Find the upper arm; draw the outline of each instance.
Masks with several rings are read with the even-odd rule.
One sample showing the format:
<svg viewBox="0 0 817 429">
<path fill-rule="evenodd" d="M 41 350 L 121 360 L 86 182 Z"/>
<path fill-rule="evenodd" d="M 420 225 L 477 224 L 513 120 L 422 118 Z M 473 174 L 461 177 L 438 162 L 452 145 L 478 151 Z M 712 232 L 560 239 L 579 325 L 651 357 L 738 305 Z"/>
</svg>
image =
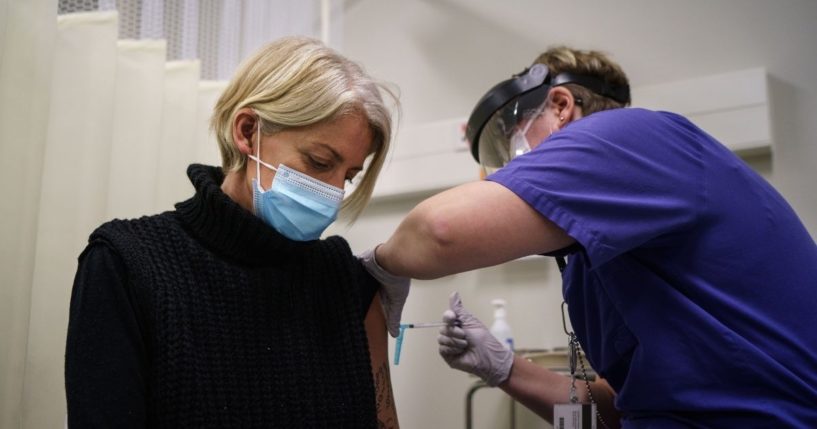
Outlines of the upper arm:
<svg viewBox="0 0 817 429">
<path fill-rule="evenodd" d="M 65 355 L 65 385 L 70 426 L 93 427 L 145 427 L 145 380 L 146 352 L 142 335 L 143 323 L 136 308 L 136 300 L 128 285 L 126 271 L 120 257 L 103 242 L 96 242 L 88 247 L 81 257 L 72 292 Z"/>
<path fill-rule="evenodd" d="M 373 375 L 379 427 L 390 428 L 399 428 L 389 370 L 388 349 L 386 323 L 380 302 L 379 292 L 375 295 L 368 309 L 364 323 L 367 335 Z"/>
<path fill-rule="evenodd" d="M 433 278 L 464 271 L 498 264 L 519 257 L 558 250 L 573 243 L 574 239 L 506 187 L 492 181 L 480 181 L 465 184 L 440 193 L 420 203 L 405 219 L 383 250 L 383 255 L 378 251 L 378 261 L 384 259 L 384 268 L 395 274 L 421 278 Z"/>
</svg>

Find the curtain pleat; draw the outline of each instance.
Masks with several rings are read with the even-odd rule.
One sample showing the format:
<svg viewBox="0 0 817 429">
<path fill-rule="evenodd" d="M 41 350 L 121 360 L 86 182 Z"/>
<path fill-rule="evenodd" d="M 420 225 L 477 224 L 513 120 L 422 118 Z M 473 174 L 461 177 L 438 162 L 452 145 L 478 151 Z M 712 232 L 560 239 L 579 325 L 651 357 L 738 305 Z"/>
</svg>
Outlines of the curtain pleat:
<svg viewBox="0 0 817 429">
<path fill-rule="evenodd" d="M 168 62 L 165 69 L 164 98 L 161 131 L 158 154 L 158 169 L 156 177 L 156 196 L 155 211 L 172 210 L 174 204 L 190 197 L 193 189 L 185 174 L 186 168 L 196 154 L 194 139 L 196 135 L 196 123 L 198 87 L 200 69 L 198 60 Z"/>
<path fill-rule="evenodd" d="M 23 410 L 27 427 L 53 427 L 61 421 L 65 411 L 63 373 L 65 337 L 72 280 L 78 255 L 85 245 L 88 235 L 105 217 L 113 115 L 117 28 L 117 14 L 113 12 L 94 12 L 58 16 L 51 90 L 51 105 L 45 120 L 47 124 L 47 136 L 43 162 L 33 282 Z"/>
<path fill-rule="evenodd" d="M 144 215 L 155 203 L 157 163 L 164 103 L 164 90 L 166 43 L 162 40 L 120 40 L 117 44 L 116 84 L 114 105 L 113 136 L 111 143 L 110 176 L 108 183 L 107 218 L 129 218 Z"/>
<path fill-rule="evenodd" d="M 31 295 L 40 201 L 41 176 L 49 110 L 52 66 L 56 28 L 57 4 L 50 0 L 1 0 L 0 5 L 0 196 L 0 317 L 0 428 L 35 427 L 23 424 L 22 403 L 31 303 Z"/>
</svg>

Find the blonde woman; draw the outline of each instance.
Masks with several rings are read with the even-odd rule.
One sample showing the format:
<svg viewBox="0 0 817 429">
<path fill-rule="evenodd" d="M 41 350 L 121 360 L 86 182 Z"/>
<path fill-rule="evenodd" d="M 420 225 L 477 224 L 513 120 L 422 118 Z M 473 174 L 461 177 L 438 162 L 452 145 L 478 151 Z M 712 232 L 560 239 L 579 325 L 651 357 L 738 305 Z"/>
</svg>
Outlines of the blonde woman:
<svg viewBox="0 0 817 429">
<path fill-rule="evenodd" d="M 331 427 L 335 428 L 398 427 L 388 368 L 385 319 L 378 297 L 378 283 L 368 275 L 341 237 L 319 238 L 342 210 L 353 220 L 368 201 L 391 139 L 391 117 L 378 86 L 360 67 L 315 40 L 286 37 L 263 48 L 241 66 L 216 105 L 211 124 L 220 144 L 222 168 L 192 165 L 187 169 L 196 194 L 169 212 L 133 220 L 114 220 L 96 229 L 80 259 L 73 290 L 66 353 L 66 387 L 70 427 Z M 355 191 L 344 200 L 346 184 L 356 182 Z"/>
</svg>

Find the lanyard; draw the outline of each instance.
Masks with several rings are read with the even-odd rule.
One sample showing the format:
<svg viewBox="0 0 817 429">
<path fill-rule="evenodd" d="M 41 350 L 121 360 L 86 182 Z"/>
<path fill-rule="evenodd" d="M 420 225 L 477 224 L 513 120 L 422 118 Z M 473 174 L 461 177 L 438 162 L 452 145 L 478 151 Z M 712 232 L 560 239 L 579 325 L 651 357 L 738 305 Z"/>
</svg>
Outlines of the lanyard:
<svg viewBox="0 0 817 429">
<path fill-rule="evenodd" d="M 566 325 L 565 310 L 566 303 L 564 300 L 561 305 L 561 309 L 563 326 L 563 330 L 569 339 L 568 347 L 569 371 L 570 369 L 571 384 L 569 398 L 571 404 L 578 404 L 578 399 L 575 382 L 576 382 L 576 363 L 579 362 L 586 387 L 588 396 L 591 404 L 595 405 L 597 418 L 605 429 L 610 429 L 602 417 L 596 402 L 593 397 L 583 358 L 580 353 L 581 347 L 574 332 L 572 331 L 568 332 Z"/>
</svg>

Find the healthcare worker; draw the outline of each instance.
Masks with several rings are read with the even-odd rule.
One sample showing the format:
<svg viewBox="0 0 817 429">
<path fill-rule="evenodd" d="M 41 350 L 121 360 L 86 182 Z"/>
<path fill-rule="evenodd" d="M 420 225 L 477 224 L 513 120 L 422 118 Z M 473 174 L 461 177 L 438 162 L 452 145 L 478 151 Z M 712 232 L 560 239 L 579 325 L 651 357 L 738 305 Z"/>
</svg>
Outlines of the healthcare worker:
<svg viewBox="0 0 817 429">
<path fill-rule="evenodd" d="M 574 384 L 579 401 L 596 403 L 598 421 L 608 427 L 817 427 L 817 246 L 797 216 L 778 192 L 718 141 L 678 114 L 626 107 L 630 102 L 627 78 L 618 65 L 601 53 L 558 47 L 543 53 L 530 68 L 491 89 L 476 105 L 466 129 L 474 157 L 492 173 L 486 180 L 455 187 L 423 201 L 411 211 L 387 241 L 360 256 L 397 303 L 408 291 L 408 278 L 430 279 L 500 263 L 528 255 L 543 254 L 568 258 L 562 263 L 563 293 L 572 326 L 589 363 L 602 379 Z M 450 324 L 440 332 L 440 353 L 451 367 L 469 372 L 500 388 L 545 418 L 552 419 L 554 405 L 569 402 L 571 379 L 536 366 L 504 349 L 454 295 L 442 319 Z M 390 324 L 399 319 L 399 303 L 388 309 Z M 559 313 L 558 305 L 542 310 Z"/>
</svg>

